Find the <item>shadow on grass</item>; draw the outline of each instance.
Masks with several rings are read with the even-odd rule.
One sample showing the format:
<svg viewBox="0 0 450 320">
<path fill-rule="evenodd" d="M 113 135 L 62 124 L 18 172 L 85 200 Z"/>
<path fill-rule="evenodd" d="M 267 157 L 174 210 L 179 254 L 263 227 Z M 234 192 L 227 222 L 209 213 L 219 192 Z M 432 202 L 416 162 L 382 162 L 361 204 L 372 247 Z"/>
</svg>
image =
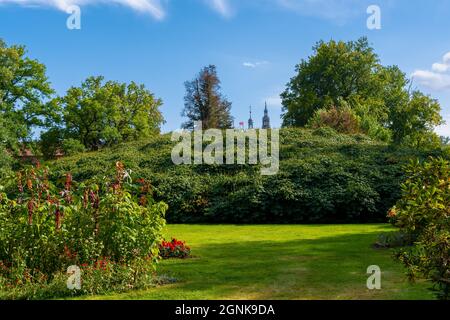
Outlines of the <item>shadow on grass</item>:
<svg viewBox="0 0 450 320">
<path fill-rule="evenodd" d="M 377 234 L 373 233 L 344 235 L 314 239 L 301 239 L 289 241 L 246 241 L 197 245 L 193 252 L 194 258 L 185 260 L 169 260 L 161 265 L 160 272 L 176 277 L 180 281 L 169 288 L 160 287 L 154 291 L 156 299 L 166 298 L 171 299 L 171 289 L 175 299 L 189 299 L 194 298 L 211 299 L 422 299 L 431 298 L 424 285 L 412 285 L 407 282 L 400 264 L 393 260 L 391 250 L 376 250 L 371 248 Z M 369 275 L 365 272 L 370 265 L 379 265 L 382 271 L 382 290 L 372 291 L 367 289 L 366 282 Z M 144 298 L 152 299 L 153 293 L 149 292 Z"/>
</svg>

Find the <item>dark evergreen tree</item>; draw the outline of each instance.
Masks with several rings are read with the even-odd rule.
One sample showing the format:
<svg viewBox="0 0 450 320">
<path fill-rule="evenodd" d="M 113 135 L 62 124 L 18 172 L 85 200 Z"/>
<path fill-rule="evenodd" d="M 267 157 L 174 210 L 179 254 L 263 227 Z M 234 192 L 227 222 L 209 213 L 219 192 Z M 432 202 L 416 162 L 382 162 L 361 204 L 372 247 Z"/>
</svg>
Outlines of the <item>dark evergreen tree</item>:
<svg viewBox="0 0 450 320">
<path fill-rule="evenodd" d="M 183 124 L 183 128 L 188 129 L 193 129 L 195 121 L 202 121 L 202 129 L 208 129 L 213 128 L 222 129 L 231 128 L 233 124 L 233 119 L 230 113 L 232 104 L 220 93 L 221 83 L 218 77 L 216 67 L 213 65 L 203 68 L 195 79 L 185 83 L 186 88 L 185 105 L 182 115 L 189 120 Z"/>
</svg>

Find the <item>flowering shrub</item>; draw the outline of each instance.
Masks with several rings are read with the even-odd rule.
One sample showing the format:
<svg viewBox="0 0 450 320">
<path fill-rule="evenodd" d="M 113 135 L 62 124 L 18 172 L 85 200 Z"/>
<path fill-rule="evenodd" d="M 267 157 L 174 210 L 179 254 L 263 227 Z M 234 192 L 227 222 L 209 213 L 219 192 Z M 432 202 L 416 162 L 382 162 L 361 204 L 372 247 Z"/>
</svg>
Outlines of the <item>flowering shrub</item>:
<svg viewBox="0 0 450 320">
<path fill-rule="evenodd" d="M 450 299 L 450 188 L 450 162 L 443 159 L 432 159 L 424 163 L 414 162 L 407 168 L 408 180 L 402 185 L 403 197 L 391 211 L 388 215 L 401 232 L 409 235 L 413 242 L 413 246 L 400 250 L 395 256 L 407 267 L 410 278 L 424 277 L 432 281 L 438 297 L 446 300 Z"/>
<path fill-rule="evenodd" d="M 48 168 L 32 167 L 17 173 L 16 178 L 18 194 L 14 200 L 9 200 L 5 194 L 0 194 L 0 282 L 4 287 L 38 283 L 51 283 L 53 279 L 72 265 L 93 267 L 109 280 L 105 282 L 94 281 L 87 269 L 83 278 L 86 283 L 100 283 L 97 289 L 87 286 L 83 291 L 97 293 L 116 276 L 117 281 L 126 283 L 131 288 L 149 275 L 149 269 L 154 270 L 158 258 L 159 244 L 162 238 L 161 233 L 165 223 L 164 216 L 168 206 L 164 203 L 154 201 L 150 184 L 142 179 L 134 180 L 119 161 L 116 165 L 116 173 L 113 179 L 105 178 L 100 181 L 92 181 L 82 184 L 77 184 L 68 172 L 56 185 L 50 182 Z M 129 274 L 126 269 L 134 270 Z M 111 270 L 111 276 L 106 275 Z"/>
<path fill-rule="evenodd" d="M 180 241 L 174 238 L 172 241 L 163 241 L 160 246 L 160 256 L 165 259 L 174 258 L 179 258 L 183 259 L 188 257 L 189 256 L 191 251 L 189 246 L 186 246 L 186 244 L 184 241 Z"/>
</svg>

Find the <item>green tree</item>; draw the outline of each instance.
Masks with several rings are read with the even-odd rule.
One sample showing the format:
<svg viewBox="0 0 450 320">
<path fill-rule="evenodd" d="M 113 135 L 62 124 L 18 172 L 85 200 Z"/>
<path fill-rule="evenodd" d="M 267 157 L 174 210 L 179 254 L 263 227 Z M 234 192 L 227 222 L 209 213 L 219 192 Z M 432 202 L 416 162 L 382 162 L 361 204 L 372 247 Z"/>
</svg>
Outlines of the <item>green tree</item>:
<svg viewBox="0 0 450 320">
<path fill-rule="evenodd" d="M 440 144 L 440 140 L 438 135 L 434 133 L 434 127 L 444 123 L 440 114 L 441 108 L 438 101 L 418 91 L 414 91 L 411 95 L 409 101 L 405 104 L 392 110 L 391 115 L 391 127 L 393 134 L 393 139 L 395 143 L 400 144 L 402 143 L 419 149 L 428 148 L 437 148 Z"/>
<path fill-rule="evenodd" d="M 14 140 L 16 140 L 12 136 L 12 130 L 7 127 L 7 123 L 4 119 L 0 117 L 0 179 L 7 173 L 10 168 L 12 160 L 10 155 L 8 152 L 8 146 L 11 146 L 11 143 L 15 145 Z"/>
<path fill-rule="evenodd" d="M 317 110 L 327 110 L 342 105 L 350 107 L 359 118 L 359 125 L 362 131 L 374 138 L 386 141 L 412 146 L 416 148 L 426 148 L 438 145 L 438 138 L 433 131 L 434 127 L 442 123 L 439 102 L 417 91 L 410 94 L 409 90 L 410 82 L 402 71 L 396 66 L 383 66 L 366 38 L 362 38 L 356 41 L 345 42 L 341 41 L 320 42 L 313 48 L 314 54 L 306 60 L 302 60 L 296 69 L 297 75 L 291 79 L 282 95 L 283 103 L 283 126 L 305 126 L 316 114 Z"/>
<path fill-rule="evenodd" d="M 221 129 L 231 128 L 233 123 L 233 119 L 230 113 L 232 104 L 220 93 L 221 83 L 218 77 L 216 67 L 213 65 L 203 68 L 195 79 L 185 83 L 186 90 L 185 101 L 185 106 L 182 115 L 188 118 L 188 121 L 183 124 L 183 128 L 190 129 L 194 129 L 194 122 L 198 121 L 202 121 L 203 129 L 214 128 Z"/>
<path fill-rule="evenodd" d="M 35 127 L 45 127 L 50 125 L 54 121 L 57 116 L 58 112 L 55 105 L 47 102 L 54 92 L 46 75 L 46 66 L 36 61 L 31 59 L 26 56 L 27 53 L 25 47 L 16 45 L 8 46 L 4 41 L 0 39 L 0 118 L 2 119 L 0 135 L 0 144 L 9 149 L 14 149 L 18 142 L 22 143 L 29 139 Z"/>
<path fill-rule="evenodd" d="M 381 67 L 377 56 L 369 45 L 366 38 L 362 38 L 355 42 L 342 42 L 331 41 L 327 43 L 319 41 L 314 48 L 314 55 L 303 61 L 296 67 L 297 75 L 291 79 L 282 95 L 284 113 L 283 118 L 285 126 L 305 126 L 317 110 L 327 108 L 338 105 L 340 100 L 350 101 L 355 100 L 364 102 L 373 97 L 376 92 L 377 84 L 374 76 Z"/>
<path fill-rule="evenodd" d="M 79 140 L 88 150 L 95 150 L 103 146 L 150 136 L 159 133 L 161 124 L 164 122 L 162 114 L 159 109 L 162 104 L 161 100 L 154 97 L 152 93 L 146 89 L 144 85 L 139 85 L 135 83 L 125 84 L 113 81 L 104 82 L 104 77 L 90 77 L 79 87 L 71 87 L 65 96 L 58 100 L 63 108 L 64 136 L 61 140 L 72 138 Z"/>
<path fill-rule="evenodd" d="M 46 159 L 54 159 L 58 151 L 62 151 L 62 147 L 64 140 L 64 129 L 58 126 L 55 126 L 46 131 L 41 133 L 39 143 L 39 148 Z"/>
</svg>

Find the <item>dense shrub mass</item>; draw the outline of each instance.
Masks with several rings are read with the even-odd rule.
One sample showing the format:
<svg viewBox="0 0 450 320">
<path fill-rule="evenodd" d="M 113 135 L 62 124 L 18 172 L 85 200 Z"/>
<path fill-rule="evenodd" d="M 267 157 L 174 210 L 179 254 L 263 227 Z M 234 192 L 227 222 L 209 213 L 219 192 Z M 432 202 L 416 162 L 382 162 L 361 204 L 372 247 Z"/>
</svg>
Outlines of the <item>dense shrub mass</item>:
<svg viewBox="0 0 450 320">
<path fill-rule="evenodd" d="M 328 128 L 320 128 L 316 130 L 296 129 L 282 129 L 280 133 L 280 172 L 274 176 L 260 176 L 260 167 L 247 165 L 187 165 L 175 166 L 171 159 L 171 151 L 174 143 L 170 141 L 170 134 L 148 140 L 119 145 L 113 148 L 63 159 L 51 164 L 57 175 L 70 171 L 79 182 L 104 175 L 111 161 L 122 161 L 137 174 L 150 181 L 154 187 L 155 197 L 169 205 L 167 220 L 173 223 L 196 222 L 261 223 L 305 223 L 368 222 L 385 221 L 386 213 L 400 197 L 400 184 L 404 178 L 402 167 L 412 157 L 425 158 L 425 154 L 408 149 L 394 149 L 386 144 L 374 141 L 363 135 L 345 135 Z"/>
<path fill-rule="evenodd" d="M 0 286 L 1 292 L 12 298 L 47 298 L 46 294 L 63 295 L 82 294 L 97 294 L 109 290 L 120 290 L 144 286 L 150 279 L 159 255 L 159 245 L 162 239 L 162 230 L 165 224 L 164 214 L 168 206 L 161 202 L 155 202 L 152 196 L 150 185 L 143 179 L 133 180 L 121 163 L 117 161 L 114 179 L 105 178 L 76 183 L 68 172 L 62 180 L 50 181 L 48 168 L 31 167 L 17 173 L 15 180 L 17 192 L 12 201 L 0 189 Z M 67 276 L 66 271 L 69 266 L 83 267 L 82 278 L 83 284 L 80 290 L 71 293 L 66 286 Z"/>
<path fill-rule="evenodd" d="M 450 174 L 450 162 L 443 159 L 431 159 L 425 163 L 412 162 L 407 169 L 408 180 L 402 185 L 402 197 L 389 213 L 396 226 L 400 228 L 400 232 L 411 236 L 413 246 L 401 250 L 397 253 L 397 257 L 407 267 L 409 275 L 412 279 L 422 276 L 432 281 L 438 297 L 446 300 L 450 299 Z"/>
</svg>

